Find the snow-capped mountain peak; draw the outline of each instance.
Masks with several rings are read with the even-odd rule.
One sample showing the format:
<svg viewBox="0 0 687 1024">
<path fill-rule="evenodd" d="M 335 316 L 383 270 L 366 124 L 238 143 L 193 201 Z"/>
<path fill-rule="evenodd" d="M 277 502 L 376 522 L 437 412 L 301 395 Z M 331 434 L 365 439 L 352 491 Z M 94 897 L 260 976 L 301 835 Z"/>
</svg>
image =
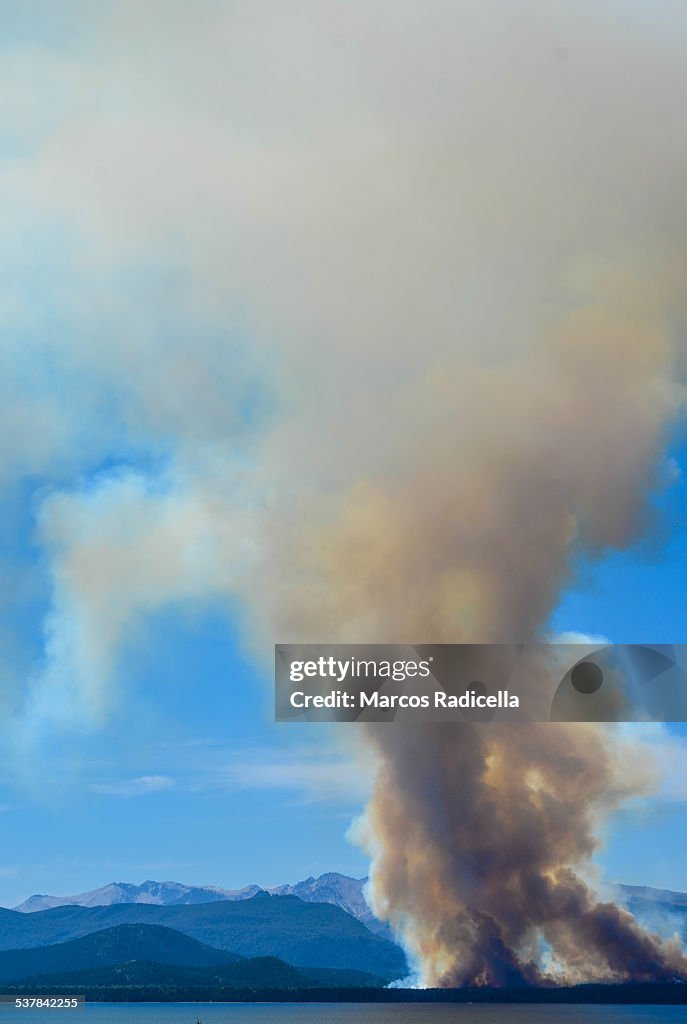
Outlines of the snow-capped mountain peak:
<svg viewBox="0 0 687 1024">
<path fill-rule="evenodd" d="M 248 899 L 260 892 L 265 891 L 273 895 L 293 895 L 306 902 L 332 903 L 356 918 L 377 934 L 390 937 L 389 927 L 376 919 L 365 898 L 366 878 L 356 879 L 337 872 L 328 872 L 316 878 L 312 876 L 296 883 L 280 885 L 266 890 L 255 884 L 234 890 L 211 886 L 191 886 L 176 882 L 147 880 L 139 885 L 123 882 L 113 882 L 95 890 L 64 897 L 39 894 L 33 895 L 13 909 L 28 913 L 70 905 L 89 907 L 136 903 L 154 904 L 164 906 L 205 903 L 219 901 Z"/>
<path fill-rule="evenodd" d="M 95 890 L 74 895 L 62 897 L 38 894 L 32 896 L 13 909 L 22 912 L 34 912 L 61 906 L 76 905 L 87 907 L 104 906 L 119 904 L 143 903 L 167 906 L 187 904 L 196 904 L 227 900 L 237 900 L 249 898 L 262 890 L 256 885 L 250 885 L 238 890 L 227 890 L 212 886 L 190 886 L 171 881 L 160 882 L 148 880 L 139 885 L 122 882 L 113 882 Z"/>
</svg>

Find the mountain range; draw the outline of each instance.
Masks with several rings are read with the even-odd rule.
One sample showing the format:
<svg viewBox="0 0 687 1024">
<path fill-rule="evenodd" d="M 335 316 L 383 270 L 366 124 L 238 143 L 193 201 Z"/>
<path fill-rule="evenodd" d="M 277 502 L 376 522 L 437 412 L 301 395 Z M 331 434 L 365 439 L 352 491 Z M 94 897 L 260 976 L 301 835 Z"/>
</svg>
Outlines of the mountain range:
<svg viewBox="0 0 687 1024">
<path fill-rule="evenodd" d="M 247 899 L 263 890 L 258 885 L 249 885 L 239 890 L 230 890 L 212 886 L 191 886 L 171 881 L 160 882 L 149 880 L 139 885 L 123 882 L 113 882 L 94 890 L 70 896 L 57 896 L 37 894 L 31 896 L 13 909 L 23 913 L 30 913 L 62 906 L 75 905 L 86 907 L 107 906 L 119 904 L 144 904 L 168 906 L 201 904 L 218 901 Z"/>
<path fill-rule="evenodd" d="M 317 877 L 310 877 L 294 884 L 285 884 L 266 889 L 255 884 L 238 889 L 226 889 L 215 886 L 193 886 L 171 881 L 160 882 L 148 880 L 139 885 L 123 882 L 112 882 L 100 888 L 71 896 L 59 896 L 35 894 L 13 908 L 22 913 L 30 913 L 58 907 L 75 905 L 86 907 L 109 906 L 121 904 L 145 904 L 165 906 L 195 905 L 213 902 L 246 900 L 261 892 L 277 895 L 294 895 L 306 902 L 325 902 L 338 906 L 359 920 L 371 930 L 388 938 L 392 936 L 388 926 L 375 917 L 364 896 L 367 878 L 353 878 L 337 872 L 330 872 Z"/>
<path fill-rule="evenodd" d="M 153 905 L 144 903 L 118 904 L 97 907 L 65 906 L 29 913 L 0 909 L 0 950 L 24 950 L 67 942 L 119 925 L 130 924 L 160 925 L 177 931 L 210 947 L 246 957 L 276 956 L 297 967 L 336 968 L 364 971 L 391 981 L 408 973 L 405 958 L 399 947 L 384 937 L 373 933 L 360 921 L 339 907 L 329 903 L 304 901 L 296 896 L 259 893 L 246 900 L 213 901 L 202 904 Z"/>
<path fill-rule="evenodd" d="M 81 938 L 41 947 L 0 951 L 0 983 L 48 973 L 89 970 L 136 960 L 149 960 L 177 966 L 202 967 L 224 965 L 245 959 L 237 955 L 207 946 L 173 929 L 158 925 L 127 924 L 105 929 Z"/>
<path fill-rule="evenodd" d="M 364 897 L 366 880 L 329 873 L 265 891 L 256 885 L 234 890 L 169 882 L 113 883 L 72 897 L 34 896 L 13 910 L 0 908 L 0 982 L 5 992 L 22 993 L 47 986 L 56 993 L 80 991 L 95 999 L 234 999 L 277 998 L 268 993 L 291 993 L 290 999 L 310 991 L 379 989 L 409 973 L 403 951 L 389 939 L 385 925 L 375 919 Z M 687 894 L 641 886 L 616 885 L 613 897 L 630 909 L 640 921 L 666 937 L 676 933 L 687 941 Z"/>
<path fill-rule="evenodd" d="M 174 986 L 241 988 L 305 988 L 324 985 L 328 987 L 384 987 L 386 979 L 361 971 L 326 968 L 298 969 L 277 957 L 246 958 L 203 944 L 167 927 L 149 924 L 126 924 L 98 931 L 82 938 L 41 947 L 0 952 L 0 984 L 49 986 L 59 989 L 142 987 L 147 989 Z"/>
<path fill-rule="evenodd" d="M 194 886 L 170 881 L 160 882 L 149 880 L 139 885 L 122 882 L 113 882 L 94 890 L 70 896 L 33 895 L 14 908 L 18 912 L 31 913 L 63 906 L 99 907 L 126 904 L 148 904 L 168 907 L 250 899 L 259 893 L 296 896 L 303 901 L 333 904 L 354 917 L 374 933 L 390 940 L 392 936 L 389 926 L 375 917 L 365 898 L 366 878 L 355 878 L 336 872 L 329 872 L 316 877 L 311 877 L 293 884 L 285 884 L 266 889 L 254 883 L 239 889 L 227 889 L 214 886 Z M 677 931 L 687 940 L 687 893 L 642 886 L 615 885 L 614 896 L 646 925 L 666 936 Z"/>
</svg>

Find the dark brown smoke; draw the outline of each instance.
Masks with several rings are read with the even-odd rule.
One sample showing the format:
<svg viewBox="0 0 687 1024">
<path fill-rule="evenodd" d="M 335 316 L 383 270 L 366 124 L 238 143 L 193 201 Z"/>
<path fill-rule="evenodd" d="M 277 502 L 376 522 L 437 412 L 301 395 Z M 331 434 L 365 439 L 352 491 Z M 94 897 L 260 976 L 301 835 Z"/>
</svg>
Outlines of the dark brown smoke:
<svg viewBox="0 0 687 1024">
<path fill-rule="evenodd" d="M 367 816 L 369 844 L 373 857 L 372 889 L 375 908 L 396 926 L 417 960 L 423 983 L 440 986 L 484 985 L 505 986 L 556 981 L 570 983 L 595 980 L 669 980 L 686 975 L 687 963 L 677 943 L 663 943 L 640 927 L 629 913 L 610 903 L 599 902 L 577 872 L 595 850 L 598 820 L 624 796 L 616 759 L 631 756 L 630 748 L 617 747 L 605 728 L 583 724 L 530 724 L 466 725 L 433 724 L 410 728 L 370 725 L 368 735 L 382 762 Z"/>
</svg>

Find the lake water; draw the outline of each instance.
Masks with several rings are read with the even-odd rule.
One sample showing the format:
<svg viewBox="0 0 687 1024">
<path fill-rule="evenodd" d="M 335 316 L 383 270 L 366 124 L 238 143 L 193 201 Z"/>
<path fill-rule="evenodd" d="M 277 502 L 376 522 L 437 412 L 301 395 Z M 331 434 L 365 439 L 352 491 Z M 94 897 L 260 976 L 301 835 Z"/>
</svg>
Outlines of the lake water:
<svg viewBox="0 0 687 1024">
<path fill-rule="evenodd" d="M 18 1010 L 11 1006 L 0 1010 L 0 1023 L 46 1024 L 48 1020 L 56 1024 L 194 1024 L 198 1018 L 205 1024 L 659 1024 L 687 1024 L 687 1006 L 601 1006 L 539 1005 L 531 1006 L 380 1004 L 118 1004 L 91 1003 L 80 1009 L 68 1011 L 42 1010 Z"/>
</svg>

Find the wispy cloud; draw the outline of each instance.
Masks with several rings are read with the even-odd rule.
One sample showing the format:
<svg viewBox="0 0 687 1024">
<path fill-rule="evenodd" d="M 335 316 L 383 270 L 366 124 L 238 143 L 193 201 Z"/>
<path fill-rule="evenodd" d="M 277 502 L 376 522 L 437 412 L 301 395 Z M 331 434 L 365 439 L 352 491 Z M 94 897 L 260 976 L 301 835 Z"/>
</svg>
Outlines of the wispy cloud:
<svg viewBox="0 0 687 1024">
<path fill-rule="evenodd" d="M 551 638 L 551 642 L 558 644 L 582 645 L 593 646 L 609 644 L 611 641 L 605 636 L 601 634 L 589 634 L 577 631 L 565 631 L 555 635 Z"/>
<path fill-rule="evenodd" d="M 138 777 L 106 783 L 90 783 L 89 788 L 92 792 L 122 798 L 130 798 L 171 789 L 175 787 L 175 780 L 169 776 L 163 775 L 144 775 Z"/>
<path fill-rule="evenodd" d="M 632 818 L 638 814 L 656 816 L 661 816 L 674 813 L 677 805 L 687 803 L 687 737 L 676 733 L 665 722 L 632 722 L 618 724 L 616 734 L 620 738 L 627 772 L 631 773 L 637 765 L 649 781 L 644 791 L 639 791 L 635 797 L 616 811 L 616 818 Z M 628 753 L 632 755 L 628 760 Z"/>
<path fill-rule="evenodd" d="M 659 800 L 669 803 L 681 803 L 687 801 L 687 739 L 671 731 L 664 723 L 632 723 L 627 729 L 633 731 L 637 739 L 646 748 L 647 756 L 656 763 L 660 779 L 660 786 L 656 795 Z"/>
<path fill-rule="evenodd" d="M 295 756 L 287 752 L 277 752 L 267 749 L 253 749 L 232 755 L 226 762 L 216 764 L 196 779 L 193 787 L 198 789 L 221 788 L 232 790 L 278 790 L 292 792 L 308 802 L 360 803 L 369 795 L 371 775 L 365 764 L 357 759 L 317 752 L 299 753 Z"/>
<path fill-rule="evenodd" d="M 169 779 L 178 793 L 201 793 L 251 791 L 272 791 L 290 795 L 296 802 L 335 804 L 348 809 L 365 801 L 369 793 L 375 770 L 374 758 L 352 733 L 345 736 L 345 742 L 323 726 L 323 733 L 299 737 L 297 744 L 278 727 L 274 732 L 274 742 L 262 744 L 228 745 L 226 741 L 215 737 L 193 737 L 173 743 L 163 742 L 147 747 L 143 758 L 137 753 L 124 772 L 103 761 L 91 764 L 90 777 L 105 781 L 90 785 L 90 790 L 109 795 L 137 795 L 145 781 Z M 169 783 L 158 787 L 168 789 Z"/>
<path fill-rule="evenodd" d="M 349 801 L 365 800 L 369 791 L 369 778 L 347 761 L 320 761 L 315 764 L 309 760 L 299 760 L 291 761 L 255 758 L 251 761 L 243 761 L 227 765 L 222 774 L 227 785 L 245 790 L 287 790 L 299 792 L 310 801 Z"/>
<path fill-rule="evenodd" d="M 0 878 L 11 878 L 19 876 L 21 873 L 21 868 L 17 865 L 5 865 L 7 866 L 0 865 Z"/>
</svg>

